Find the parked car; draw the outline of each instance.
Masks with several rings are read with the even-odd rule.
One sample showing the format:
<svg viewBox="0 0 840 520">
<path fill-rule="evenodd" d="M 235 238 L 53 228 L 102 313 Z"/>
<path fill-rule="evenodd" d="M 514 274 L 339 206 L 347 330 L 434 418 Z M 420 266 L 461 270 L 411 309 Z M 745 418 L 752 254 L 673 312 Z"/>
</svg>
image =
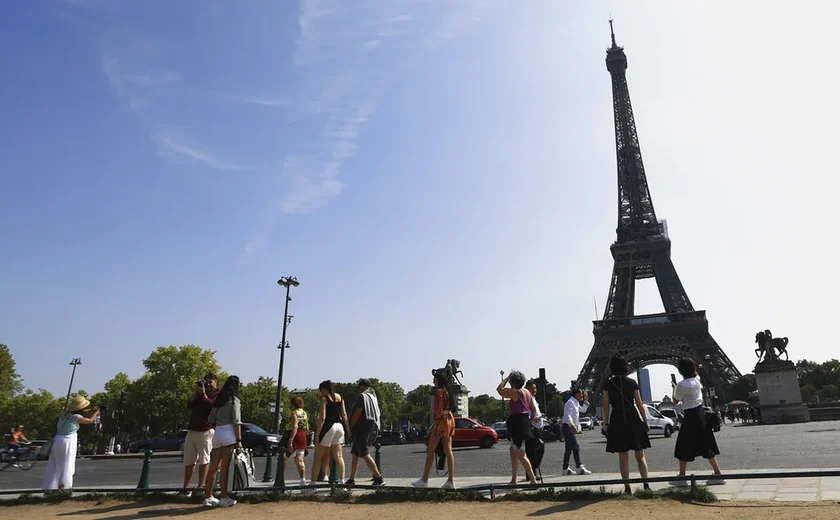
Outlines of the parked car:
<svg viewBox="0 0 840 520">
<path fill-rule="evenodd" d="M 660 411 L 649 405 L 645 405 L 648 423 L 650 427 L 649 435 L 662 435 L 667 438 L 671 436 L 676 429 L 675 423 L 669 418 L 661 414 Z M 602 435 L 606 435 L 606 431 L 602 425 L 601 431 Z"/>
<path fill-rule="evenodd" d="M 457 447 L 472 446 L 478 446 L 482 448 L 490 448 L 498 442 L 499 436 L 493 428 L 481 425 L 472 419 L 468 418 L 455 418 L 455 435 L 453 439 L 453 446 Z"/>
<path fill-rule="evenodd" d="M 588 416 L 584 416 L 586 417 L 582 417 L 579 419 L 580 425 L 582 430 L 590 430 L 594 429 L 592 418 Z"/>
<path fill-rule="evenodd" d="M 251 423 L 244 423 L 241 425 L 242 431 L 242 444 L 244 448 L 250 448 L 253 452 L 254 456 L 262 456 L 270 452 L 275 453 L 280 443 L 281 439 L 279 435 L 268 433 L 260 427 Z"/>
<path fill-rule="evenodd" d="M 129 453 L 138 453 L 145 450 L 160 451 L 175 451 L 182 450 L 183 442 L 187 434 L 187 430 L 183 430 L 176 432 L 168 432 L 153 438 L 130 443 L 128 449 Z"/>
<path fill-rule="evenodd" d="M 672 420 L 675 426 L 674 425 L 675 430 L 679 430 L 682 419 L 682 415 L 678 413 L 675 409 L 671 408 L 664 409 L 660 409 L 659 412 L 664 416 Z"/>
<path fill-rule="evenodd" d="M 405 434 L 403 432 L 395 431 L 380 431 L 375 442 L 383 446 L 390 445 L 394 445 L 403 444 L 407 443 Z"/>
<path fill-rule="evenodd" d="M 508 434 L 506 422 L 501 421 L 493 424 L 492 428 L 497 434 L 499 439 L 508 439 Z"/>
</svg>

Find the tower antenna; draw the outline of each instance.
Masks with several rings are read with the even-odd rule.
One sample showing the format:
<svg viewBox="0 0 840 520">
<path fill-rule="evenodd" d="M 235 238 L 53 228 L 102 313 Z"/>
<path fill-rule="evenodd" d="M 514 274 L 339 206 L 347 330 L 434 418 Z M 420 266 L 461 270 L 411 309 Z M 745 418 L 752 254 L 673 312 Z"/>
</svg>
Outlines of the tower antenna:
<svg viewBox="0 0 840 520">
<path fill-rule="evenodd" d="M 610 16 L 609 20 L 611 35 L 611 39 L 613 47 L 617 46 L 614 33 L 613 24 L 613 20 Z"/>
</svg>

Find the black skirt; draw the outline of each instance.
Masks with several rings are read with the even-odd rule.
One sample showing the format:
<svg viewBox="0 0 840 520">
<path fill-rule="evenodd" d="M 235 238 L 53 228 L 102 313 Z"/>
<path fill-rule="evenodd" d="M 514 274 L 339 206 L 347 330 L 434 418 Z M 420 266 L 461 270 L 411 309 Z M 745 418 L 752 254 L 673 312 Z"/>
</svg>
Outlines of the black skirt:
<svg viewBox="0 0 840 520">
<path fill-rule="evenodd" d="M 614 408 L 610 416 L 610 421 L 607 430 L 607 440 L 606 451 L 610 453 L 620 453 L 643 450 L 651 447 L 647 429 L 635 408 L 628 410 L 618 410 Z"/>
<path fill-rule="evenodd" d="M 513 445 L 519 450 L 525 451 L 525 440 L 533 437 L 530 417 L 529 414 L 516 414 L 509 416 L 506 422 L 509 436 Z"/>
<path fill-rule="evenodd" d="M 704 410 L 702 406 L 684 410 L 684 417 L 675 446 L 674 457 L 681 461 L 692 462 L 698 456 L 703 458 L 710 459 L 720 454 L 713 432 L 707 423 Z"/>
</svg>

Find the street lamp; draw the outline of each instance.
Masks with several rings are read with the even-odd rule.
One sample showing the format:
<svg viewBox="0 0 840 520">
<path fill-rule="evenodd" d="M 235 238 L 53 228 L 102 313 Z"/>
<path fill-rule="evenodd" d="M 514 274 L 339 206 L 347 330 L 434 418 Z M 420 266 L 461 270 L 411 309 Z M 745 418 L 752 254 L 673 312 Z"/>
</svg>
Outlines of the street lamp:
<svg viewBox="0 0 840 520">
<path fill-rule="evenodd" d="M 296 277 L 292 276 L 286 276 L 279 279 L 277 283 L 286 289 L 283 326 L 282 330 L 281 341 L 278 347 L 280 350 L 280 356 L 276 394 L 274 424 L 274 429 L 275 433 L 279 434 L 280 424 L 281 394 L 284 366 L 285 350 L 290 347 L 286 341 L 286 333 L 287 327 L 293 317 L 288 314 L 289 301 L 291 301 L 290 290 L 291 286 L 298 287 L 299 283 Z M 284 487 L 282 471 L 282 456 L 279 452 L 278 448 L 277 472 L 275 478 L 274 487 Z M 266 470 L 263 480 L 266 481 L 270 480 L 270 456 L 266 462 Z"/>
<path fill-rule="evenodd" d="M 72 390 L 73 383 L 76 369 L 77 366 L 81 364 L 81 358 L 75 358 L 69 363 L 73 368 L 72 373 L 65 404 L 65 412 L 69 404 L 70 395 Z"/>
<path fill-rule="evenodd" d="M 501 399 L 502 409 L 502 420 L 506 419 L 505 418 L 505 409 L 504 398 L 502 395 Z M 500 370 L 500 376 L 502 381 L 504 381 L 504 370 Z"/>
</svg>

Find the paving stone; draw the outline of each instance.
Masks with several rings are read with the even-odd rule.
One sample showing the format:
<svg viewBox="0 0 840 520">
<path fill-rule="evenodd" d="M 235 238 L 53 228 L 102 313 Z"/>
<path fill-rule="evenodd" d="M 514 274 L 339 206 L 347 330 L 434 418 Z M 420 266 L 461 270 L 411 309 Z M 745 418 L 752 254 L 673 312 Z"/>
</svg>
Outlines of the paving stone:
<svg viewBox="0 0 840 520">
<path fill-rule="evenodd" d="M 745 484 L 741 490 L 741 492 L 775 492 L 778 488 L 778 486 L 774 485 Z"/>
<path fill-rule="evenodd" d="M 736 497 L 737 500 L 772 500 L 775 496 L 775 492 L 769 491 L 771 492 L 743 492 L 739 493 Z"/>
<path fill-rule="evenodd" d="M 809 493 L 777 493 L 774 499 L 776 501 L 818 501 L 818 494 L 813 492 Z"/>
<path fill-rule="evenodd" d="M 813 486 L 796 486 L 798 487 L 790 486 L 780 486 L 776 493 L 780 494 L 787 494 L 810 493 L 814 493 L 819 491 L 819 487 L 815 485 Z"/>
</svg>

